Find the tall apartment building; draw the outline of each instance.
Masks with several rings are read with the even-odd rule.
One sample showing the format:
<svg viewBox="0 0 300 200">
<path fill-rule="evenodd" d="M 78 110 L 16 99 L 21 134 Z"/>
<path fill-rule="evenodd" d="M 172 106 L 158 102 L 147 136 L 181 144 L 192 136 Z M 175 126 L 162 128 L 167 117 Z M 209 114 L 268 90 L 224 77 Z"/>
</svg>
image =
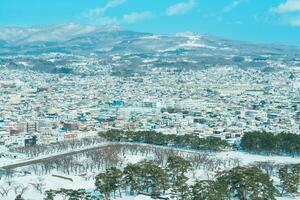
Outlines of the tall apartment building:
<svg viewBox="0 0 300 200">
<path fill-rule="evenodd" d="M 29 133 L 33 133 L 38 132 L 39 129 L 38 122 L 27 122 L 26 127 L 26 132 Z"/>
</svg>

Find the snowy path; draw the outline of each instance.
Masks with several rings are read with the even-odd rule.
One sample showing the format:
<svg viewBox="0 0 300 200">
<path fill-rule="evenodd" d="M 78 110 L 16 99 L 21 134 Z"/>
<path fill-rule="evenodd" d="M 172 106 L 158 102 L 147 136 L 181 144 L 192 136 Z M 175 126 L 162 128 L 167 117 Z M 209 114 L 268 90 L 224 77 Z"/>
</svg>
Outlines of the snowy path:
<svg viewBox="0 0 300 200">
<path fill-rule="evenodd" d="M 164 149 L 171 149 L 176 150 L 181 152 L 192 153 L 204 153 L 204 151 L 189 150 L 166 146 L 162 146 L 147 144 L 140 143 L 114 142 L 106 142 L 94 146 L 90 146 L 85 148 L 75 149 L 68 151 L 63 152 L 49 155 L 41 156 L 36 158 L 16 161 L 15 163 L 7 164 L 0 164 L 0 168 L 5 169 L 13 169 L 38 163 L 49 160 L 60 158 L 66 156 L 74 155 L 80 153 L 91 151 L 107 147 L 111 145 L 123 144 L 124 145 L 136 145 L 152 147 Z M 273 161 L 278 164 L 283 163 L 300 163 L 300 157 L 277 156 L 267 155 L 259 155 L 238 151 L 228 151 L 224 152 L 208 153 L 217 158 L 224 159 L 237 158 L 241 160 L 242 164 L 246 165 L 247 164 L 252 163 L 256 161 Z"/>
<path fill-rule="evenodd" d="M 111 143 L 105 142 L 107 143 L 102 143 L 98 145 L 86 147 L 86 148 L 75 149 L 63 152 L 42 156 L 37 157 L 37 158 L 21 160 L 17 161 L 14 163 L 6 165 L 4 164 L 0 164 L 0 168 L 7 169 L 13 169 L 19 167 L 21 167 L 37 163 L 58 158 L 65 156 L 75 155 L 76 154 L 94 150 L 102 148 L 103 148 L 116 143 Z"/>
</svg>

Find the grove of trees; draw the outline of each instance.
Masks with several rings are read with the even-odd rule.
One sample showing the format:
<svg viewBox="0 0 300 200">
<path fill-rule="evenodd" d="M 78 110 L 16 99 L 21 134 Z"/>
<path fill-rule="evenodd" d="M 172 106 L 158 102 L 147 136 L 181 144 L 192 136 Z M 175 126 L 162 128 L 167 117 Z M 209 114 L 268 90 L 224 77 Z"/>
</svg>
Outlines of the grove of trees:
<svg viewBox="0 0 300 200">
<path fill-rule="evenodd" d="M 89 192 L 82 190 L 68 190 L 62 189 L 57 191 L 53 190 L 47 191 L 45 200 L 53 200 L 56 195 L 62 195 L 68 199 L 80 200 L 81 199 L 101 199 L 108 200 L 117 197 L 122 197 L 122 195 L 137 195 L 142 194 L 156 198 L 167 195 L 173 199 L 182 200 L 228 200 L 232 199 L 243 200 L 275 200 L 278 195 L 285 193 L 294 193 L 298 192 L 298 188 L 300 181 L 300 164 L 282 166 L 278 171 L 281 184 L 280 188 L 274 186 L 270 176 L 263 170 L 255 166 L 245 167 L 237 166 L 230 169 L 218 172 L 213 180 L 198 180 L 190 182 L 190 178 L 186 175 L 191 171 L 192 167 L 191 162 L 178 155 L 170 155 L 167 160 L 166 166 L 164 167 L 154 160 L 146 160 L 133 164 L 129 164 L 122 168 L 111 167 L 96 176 L 95 181 L 95 191 Z M 281 192 L 278 190 L 282 188 Z"/>
<path fill-rule="evenodd" d="M 164 134 L 159 132 L 151 131 L 130 131 L 114 130 L 110 130 L 106 132 L 99 133 L 99 136 L 109 141 L 118 142 L 122 141 L 123 142 L 130 142 L 150 144 L 157 145 L 162 145 L 175 147 L 182 148 L 186 148 L 195 150 L 212 151 L 219 151 L 224 149 L 229 146 L 226 141 L 222 140 L 219 138 L 214 137 L 200 138 L 196 135 L 192 134 L 181 135 L 169 134 Z"/>
<path fill-rule="evenodd" d="M 276 154 L 280 155 L 299 156 L 300 154 L 300 135 L 289 133 L 284 133 L 276 134 L 268 132 L 260 132 L 256 131 L 258 132 L 251 132 L 245 133 L 241 140 L 241 147 L 245 150 L 249 152 L 263 154 Z"/>
</svg>

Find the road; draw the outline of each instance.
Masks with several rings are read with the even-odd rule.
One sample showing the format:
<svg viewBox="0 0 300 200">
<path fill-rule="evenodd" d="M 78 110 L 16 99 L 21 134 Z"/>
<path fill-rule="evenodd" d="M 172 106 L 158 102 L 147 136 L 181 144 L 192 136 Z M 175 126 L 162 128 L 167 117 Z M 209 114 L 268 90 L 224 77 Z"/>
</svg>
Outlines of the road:
<svg viewBox="0 0 300 200">
<path fill-rule="evenodd" d="M 49 160 L 58 159 L 62 157 L 74 155 L 80 153 L 82 153 L 108 147 L 108 146 L 120 144 L 118 145 L 136 145 L 152 147 L 166 149 L 176 150 L 181 152 L 198 154 L 205 153 L 210 153 L 203 151 L 191 150 L 179 148 L 168 146 L 161 146 L 149 144 L 141 143 L 118 142 L 105 142 L 94 146 L 84 148 L 72 150 L 55 154 L 48 155 L 31 159 L 19 161 L 15 163 L 6 165 L 0 165 L 0 170 L 7 170 L 11 169 L 12 170 L 19 167 L 22 167 L 43 162 Z M 288 163 L 299 163 L 300 161 L 299 157 L 274 156 L 267 156 L 261 155 L 251 154 L 244 152 L 232 151 L 222 152 L 217 152 L 214 156 L 220 155 L 222 158 L 226 157 L 227 159 L 232 158 L 238 158 L 242 159 L 246 163 L 253 160 L 258 161 L 263 161 L 267 160 L 278 161 L 279 165 L 281 162 Z"/>
<path fill-rule="evenodd" d="M 56 154 L 53 154 L 41 157 L 20 161 L 16 163 L 1 166 L 0 168 L 7 170 L 10 169 L 14 169 L 20 167 L 26 166 L 38 163 L 59 158 L 66 156 L 69 156 L 77 154 L 95 150 L 97 149 L 106 148 L 106 147 L 117 143 L 104 143 L 94 146 L 76 150 L 71 150 L 69 151 Z"/>
<path fill-rule="evenodd" d="M 153 145 L 149 144 L 139 143 L 117 142 L 106 142 L 98 145 L 81 149 L 73 150 L 68 151 L 55 154 L 48 155 L 26 160 L 19 161 L 15 163 L 6 165 L 0 165 L 0 169 L 9 170 L 30 165 L 39 163 L 50 160 L 57 159 L 61 158 L 61 157 L 74 155 L 80 153 L 82 153 L 108 147 L 109 146 L 118 144 L 125 145 L 138 145 L 149 146 L 158 148 L 167 149 L 179 150 L 183 152 L 194 153 L 204 153 L 197 151 L 193 150 L 179 149 L 174 147 L 164 146 Z"/>
</svg>

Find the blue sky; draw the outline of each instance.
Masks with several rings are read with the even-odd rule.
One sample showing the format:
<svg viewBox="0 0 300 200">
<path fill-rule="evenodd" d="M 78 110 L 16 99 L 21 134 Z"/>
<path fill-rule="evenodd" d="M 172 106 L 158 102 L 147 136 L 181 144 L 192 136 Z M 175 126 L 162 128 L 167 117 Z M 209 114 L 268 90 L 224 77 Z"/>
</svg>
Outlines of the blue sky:
<svg viewBox="0 0 300 200">
<path fill-rule="evenodd" d="M 1 0 L 0 9 L 0 25 L 9 26 L 29 26 L 51 24 L 76 23 L 102 25 L 117 25 L 130 30 L 158 33 L 163 33 L 192 32 L 203 34 L 208 34 L 228 38 L 240 40 L 267 43 L 279 43 L 300 45 L 300 0 Z"/>
</svg>

